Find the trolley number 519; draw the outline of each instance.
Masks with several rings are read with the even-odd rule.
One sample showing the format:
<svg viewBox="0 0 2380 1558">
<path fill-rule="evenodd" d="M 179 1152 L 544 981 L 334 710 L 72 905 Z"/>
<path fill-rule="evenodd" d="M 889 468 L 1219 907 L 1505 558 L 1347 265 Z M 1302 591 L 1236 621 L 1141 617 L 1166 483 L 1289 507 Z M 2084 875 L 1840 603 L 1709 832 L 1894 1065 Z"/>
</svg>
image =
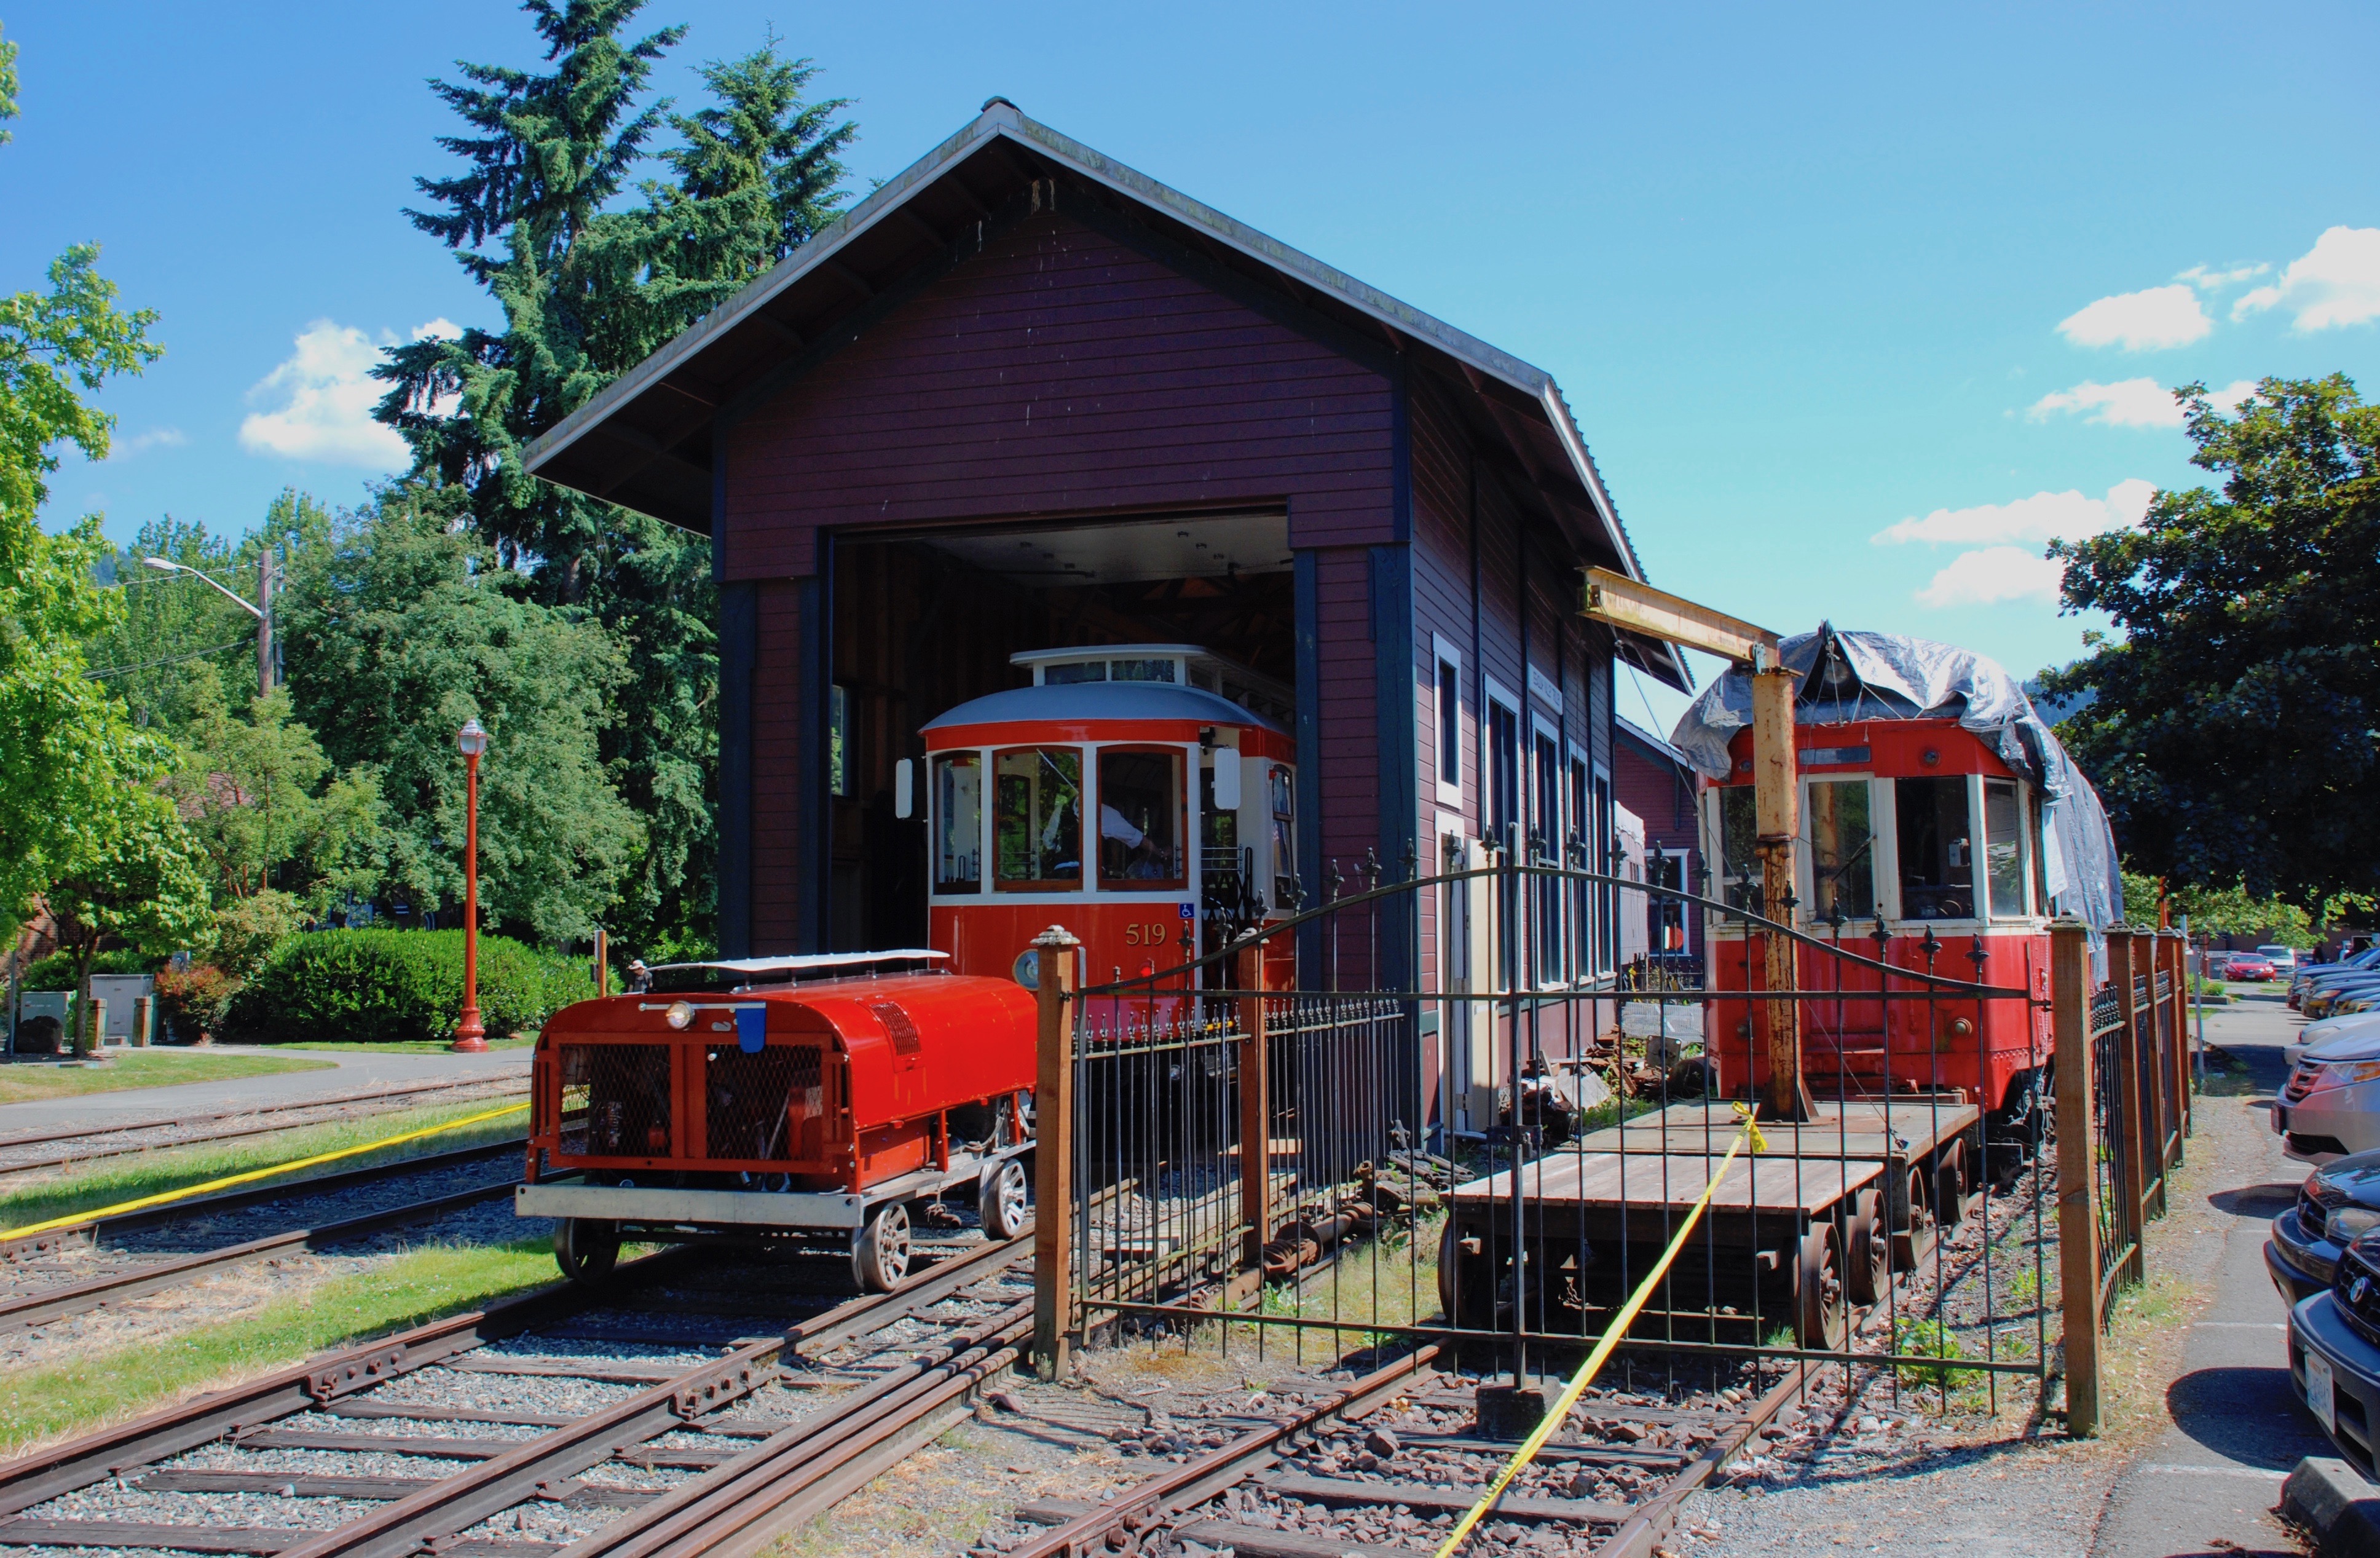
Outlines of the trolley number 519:
<svg viewBox="0 0 2380 1558">
<path fill-rule="evenodd" d="M 1126 925 L 1124 938 L 1128 945 L 1155 947 L 1171 943 L 1170 926 L 1161 922 L 1141 923 L 1136 922 Z"/>
</svg>

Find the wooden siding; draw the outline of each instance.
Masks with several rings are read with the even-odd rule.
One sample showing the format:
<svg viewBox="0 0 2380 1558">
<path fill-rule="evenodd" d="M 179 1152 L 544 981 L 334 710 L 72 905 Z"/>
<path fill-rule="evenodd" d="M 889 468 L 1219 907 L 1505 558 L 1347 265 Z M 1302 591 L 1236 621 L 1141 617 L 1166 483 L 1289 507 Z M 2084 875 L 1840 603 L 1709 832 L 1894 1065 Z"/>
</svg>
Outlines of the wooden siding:
<svg viewBox="0 0 2380 1558">
<path fill-rule="evenodd" d="M 757 638 L 753 682 L 750 956 L 804 950 L 804 883 L 801 877 L 804 774 L 801 705 L 803 629 L 800 586 L 789 580 L 770 580 L 759 586 Z"/>
<path fill-rule="evenodd" d="M 903 527 L 1046 515 L 1288 505 L 1293 547 L 1356 545 L 1394 540 L 1393 387 L 1388 377 L 1065 216 L 1043 213 L 1010 229 L 727 431 L 722 578 L 805 577 L 817 569 L 820 529 Z"/>
</svg>

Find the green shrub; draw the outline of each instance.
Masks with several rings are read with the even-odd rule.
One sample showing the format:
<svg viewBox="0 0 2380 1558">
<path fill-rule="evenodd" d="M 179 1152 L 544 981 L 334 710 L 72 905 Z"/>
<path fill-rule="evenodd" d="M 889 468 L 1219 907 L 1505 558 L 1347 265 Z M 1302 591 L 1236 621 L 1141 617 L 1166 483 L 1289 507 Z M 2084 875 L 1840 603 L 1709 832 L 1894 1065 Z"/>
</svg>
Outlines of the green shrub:
<svg viewBox="0 0 2380 1558">
<path fill-rule="evenodd" d="M 19 973 L 19 988 L 28 991 L 69 991 L 75 988 L 75 958 L 70 952 L 58 951 L 32 962 Z M 129 950 L 99 952 L 93 958 L 90 971 L 94 974 L 118 975 L 148 973 L 161 966 L 165 959 Z M 0 960 L 0 994 L 5 994 L 5 960 Z"/>
<path fill-rule="evenodd" d="M 215 912 L 216 943 L 213 962 L 236 980 L 252 979 L 280 943 L 301 931 L 309 917 L 301 901 L 292 895 L 266 888 Z"/>
<path fill-rule="evenodd" d="M 184 971 L 166 966 L 155 976 L 155 994 L 167 1035 L 179 1042 L 195 1043 L 223 1031 L 228 1005 L 241 988 L 241 983 L 212 965 L 194 964 Z"/>
<path fill-rule="evenodd" d="M 443 1038 L 451 1035 L 461 1007 L 464 935 L 460 931 L 418 931 L 358 930 L 307 932 L 281 941 L 258 973 L 232 1001 L 224 1036 L 244 1042 L 301 1042 L 309 1040 L 377 1042 Z M 584 962 L 540 953 L 511 939 L 483 934 L 479 941 L 479 1001 L 483 1026 L 491 1037 L 540 1029 L 553 1010 L 593 994 L 591 976 Z"/>
</svg>

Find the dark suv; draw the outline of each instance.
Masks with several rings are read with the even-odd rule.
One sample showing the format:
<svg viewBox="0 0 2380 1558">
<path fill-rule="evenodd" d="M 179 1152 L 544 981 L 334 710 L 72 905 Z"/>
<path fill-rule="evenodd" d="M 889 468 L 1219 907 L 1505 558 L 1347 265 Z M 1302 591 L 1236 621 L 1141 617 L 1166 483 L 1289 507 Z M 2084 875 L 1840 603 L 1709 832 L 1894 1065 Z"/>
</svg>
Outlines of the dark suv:
<svg viewBox="0 0 2380 1558">
<path fill-rule="evenodd" d="M 2288 1331 L 2289 1359 L 2294 1389 L 2345 1458 L 2367 1479 L 2375 1476 L 2374 1445 L 2380 1443 L 2380 1230 L 2353 1240 L 2338 1257 L 2333 1284 L 2293 1307 Z"/>
<path fill-rule="evenodd" d="M 2345 1156 L 2318 1169 L 2303 1182 L 2294 1205 L 2274 1220 L 2265 1253 L 2268 1272 L 2287 1303 L 2293 1305 L 2331 1286 L 2342 1247 L 2369 1231 L 2380 1228 L 2380 1150 Z"/>
</svg>

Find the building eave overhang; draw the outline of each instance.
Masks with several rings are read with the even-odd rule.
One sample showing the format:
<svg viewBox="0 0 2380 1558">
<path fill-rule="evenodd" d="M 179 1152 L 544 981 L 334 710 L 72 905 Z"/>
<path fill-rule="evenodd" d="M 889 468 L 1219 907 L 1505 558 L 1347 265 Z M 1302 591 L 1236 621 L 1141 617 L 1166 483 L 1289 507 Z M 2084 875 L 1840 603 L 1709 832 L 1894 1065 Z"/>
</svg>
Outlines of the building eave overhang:
<svg viewBox="0 0 2380 1558">
<path fill-rule="evenodd" d="M 968 212 L 979 226 L 997 206 L 1041 180 L 1067 176 L 1106 191 L 1165 227 L 1269 274 L 1293 297 L 1436 369 L 1442 377 L 1487 402 L 1487 420 L 1516 445 L 1514 455 L 1566 540 L 1582 556 L 1643 579 L 1642 566 L 1552 375 L 1028 117 L 1004 100 L 994 98 L 976 119 L 856 204 L 783 262 L 626 372 L 526 447 L 528 469 L 548 480 L 700 532 L 712 529 L 711 427 L 754 383 L 824 336 L 802 294 L 822 292 L 847 310 L 964 238 Z M 1672 647 L 1621 635 L 1621 653 L 1660 680 L 1691 691 L 1692 675 Z M 915 214 L 929 200 L 939 208 L 931 220 Z"/>
</svg>

